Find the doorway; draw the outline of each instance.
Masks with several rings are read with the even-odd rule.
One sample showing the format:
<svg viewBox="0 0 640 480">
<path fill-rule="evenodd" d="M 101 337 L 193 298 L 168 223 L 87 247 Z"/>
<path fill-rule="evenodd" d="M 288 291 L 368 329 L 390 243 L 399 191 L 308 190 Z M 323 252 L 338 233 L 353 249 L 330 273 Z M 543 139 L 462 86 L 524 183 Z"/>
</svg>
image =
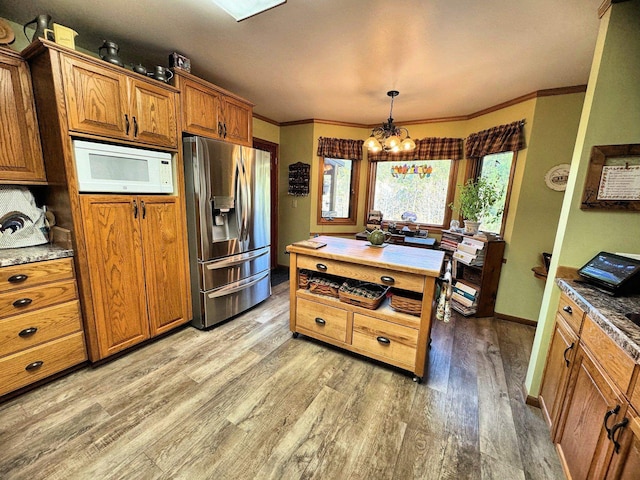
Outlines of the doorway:
<svg viewBox="0 0 640 480">
<path fill-rule="evenodd" d="M 277 268 L 278 232 L 278 155 L 279 145 L 275 143 L 253 137 L 253 147 L 260 150 L 265 151 L 270 153 L 270 177 L 271 207 L 270 212 L 271 218 L 270 222 L 271 236 L 271 269 Z"/>
</svg>

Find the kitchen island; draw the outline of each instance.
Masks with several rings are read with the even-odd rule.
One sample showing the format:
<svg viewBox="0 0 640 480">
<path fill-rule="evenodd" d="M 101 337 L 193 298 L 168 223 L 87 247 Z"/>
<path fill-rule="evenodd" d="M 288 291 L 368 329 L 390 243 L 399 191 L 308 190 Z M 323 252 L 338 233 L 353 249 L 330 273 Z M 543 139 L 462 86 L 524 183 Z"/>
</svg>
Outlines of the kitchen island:
<svg viewBox="0 0 640 480">
<path fill-rule="evenodd" d="M 387 244 L 380 247 L 371 245 L 367 242 L 336 237 L 322 236 L 311 240 L 325 246 L 313 249 L 298 242 L 287 247 L 290 257 L 290 328 L 295 337 L 302 334 L 345 349 L 412 372 L 416 382 L 421 382 L 426 371 L 428 346 L 435 305 L 436 279 L 440 276 L 445 252 Z M 362 281 L 390 288 L 389 293 L 417 302 L 417 309 L 410 313 L 392 306 L 388 294 L 375 309 L 342 301 L 326 288 L 321 295 L 308 288 L 307 280 L 309 276 L 341 284 L 346 281 Z"/>
</svg>

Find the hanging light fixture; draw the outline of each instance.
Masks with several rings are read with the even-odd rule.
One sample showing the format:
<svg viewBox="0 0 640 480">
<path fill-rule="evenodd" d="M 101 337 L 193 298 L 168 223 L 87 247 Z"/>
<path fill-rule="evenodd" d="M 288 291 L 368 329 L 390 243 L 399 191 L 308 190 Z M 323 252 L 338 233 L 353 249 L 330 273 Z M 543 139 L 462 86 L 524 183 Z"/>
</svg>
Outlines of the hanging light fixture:
<svg viewBox="0 0 640 480">
<path fill-rule="evenodd" d="M 410 137 L 407 128 L 396 126 L 393 122 L 392 114 L 394 98 L 399 95 L 398 91 L 393 90 L 386 93 L 391 99 L 391 106 L 388 121 L 380 126 L 373 129 L 369 138 L 364 142 L 364 146 L 374 153 L 378 152 L 382 150 L 393 153 L 403 151 L 410 151 L 416 148 L 415 142 Z"/>
</svg>

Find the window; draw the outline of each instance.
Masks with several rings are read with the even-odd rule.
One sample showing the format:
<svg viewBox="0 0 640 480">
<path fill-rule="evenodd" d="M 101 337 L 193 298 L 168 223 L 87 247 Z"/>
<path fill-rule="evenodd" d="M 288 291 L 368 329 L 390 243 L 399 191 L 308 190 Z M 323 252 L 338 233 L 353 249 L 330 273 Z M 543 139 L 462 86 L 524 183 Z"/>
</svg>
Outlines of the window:
<svg viewBox="0 0 640 480">
<path fill-rule="evenodd" d="M 324 158 L 320 161 L 321 180 L 319 192 L 318 213 L 318 223 L 351 224 L 356 224 L 357 200 L 358 161 L 344 159 Z"/>
<path fill-rule="evenodd" d="M 408 212 L 415 213 L 417 223 L 440 228 L 444 228 L 449 223 L 451 216 L 451 211 L 448 206 L 453 200 L 456 166 L 455 162 L 451 160 L 430 160 L 428 161 L 383 161 L 371 163 L 369 209 L 382 211 L 384 221 L 403 222 L 403 213 Z"/>
<path fill-rule="evenodd" d="M 494 183 L 497 187 L 502 189 L 502 197 L 491 210 L 498 216 L 491 221 L 482 221 L 481 230 L 496 233 L 502 235 L 504 228 L 513 175 L 515 170 L 514 166 L 516 157 L 514 152 L 509 151 L 484 156 L 480 159 L 477 177 L 482 177 Z"/>
</svg>

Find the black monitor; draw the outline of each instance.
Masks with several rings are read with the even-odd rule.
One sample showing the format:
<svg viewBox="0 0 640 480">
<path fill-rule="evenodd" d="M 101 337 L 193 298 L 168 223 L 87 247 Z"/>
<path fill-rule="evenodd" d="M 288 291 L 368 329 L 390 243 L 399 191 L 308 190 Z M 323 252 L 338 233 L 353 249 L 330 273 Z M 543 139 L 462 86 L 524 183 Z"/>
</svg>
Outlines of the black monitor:
<svg viewBox="0 0 640 480">
<path fill-rule="evenodd" d="M 578 274 L 586 280 L 587 282 L 612 295 L 619 295 L 623 293 L 637 293 L 640 289 L 640 261 L 629 257 L 614 254 L 606 252 L 600 252 L 578 270 Z"/>
</svg>

